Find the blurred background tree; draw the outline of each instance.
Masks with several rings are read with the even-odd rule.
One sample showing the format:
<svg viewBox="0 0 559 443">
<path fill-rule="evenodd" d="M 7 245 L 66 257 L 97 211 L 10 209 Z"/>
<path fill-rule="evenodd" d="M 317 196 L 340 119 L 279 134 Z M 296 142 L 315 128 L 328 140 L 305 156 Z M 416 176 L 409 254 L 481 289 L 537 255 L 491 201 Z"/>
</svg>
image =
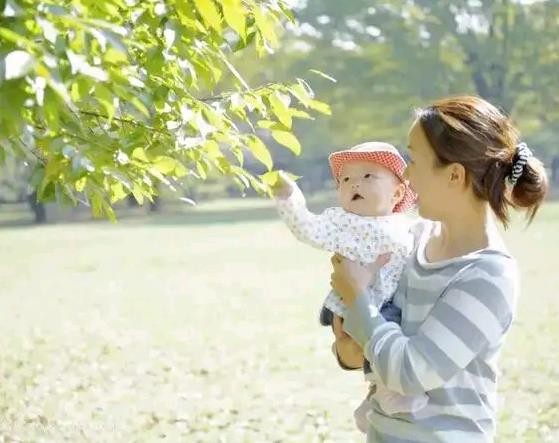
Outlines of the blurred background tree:
<svg viewBox="0 0 559 443">
<path fill-rule="evenodd" d="M 340 2 L 335 0 L 309 0 L 299 3 L 296 12 L 298 21 L 282 39 L 281 55 L 257 72 L 256 78 L 285 78 L 312 67 L 326 72 L 339 81 L 335 86 L 325 83 L 316 88 L 317 93 L 332 106 L 332 119 L 321 119 L 319 124 L 297 124 L 298 131 L 305 147 L 304 159 L 321 159 L 332 150 L 368 139 L 384 139 L 400 146 L 404 143 L 413 108 L 445 95 L 467 93 L 480 95 L 510 113 L 523 131 L 523 136 L 549 164 L 559 152 L 555 134 L 559 128 L 559 19 L 559 3 L 555 1 L 474 0 L 466 1 L 440 0 L 409 0 Z"/>
</svg>

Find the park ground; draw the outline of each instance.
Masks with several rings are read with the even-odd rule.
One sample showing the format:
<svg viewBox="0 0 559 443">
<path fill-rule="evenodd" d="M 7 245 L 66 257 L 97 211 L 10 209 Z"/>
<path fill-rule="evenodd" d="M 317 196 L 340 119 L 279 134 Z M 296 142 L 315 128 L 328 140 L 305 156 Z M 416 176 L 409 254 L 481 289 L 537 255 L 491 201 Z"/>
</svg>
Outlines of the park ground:
<svg viewBox="0 0 559 443">
<path fill-rule="evenodd" d="M 360 374 L 339 371 L 330 352 L 331 334 L 317 323 L 317 312 L 329 282 L 329 255 L 297 243 L 264 202 L 241 201 L 235 204 L 210 204 L 183 214 L 170 214 L 147 218 L 124 218 L 117 226 L 106 223 L 61 223 L 38 227 L 8 225 L 0 231 L 2 262 L 0 269 L 0 374 L 0 442 L 72 441 L 111 442 L 177 441 L 192 442 L 361 442 L 364 438 L 353 429 L 352 412 L 366 390 Z M 515 322 L 502 353 L 498 442 L 559 442 L 559 271 L 559 203 L 548 203 L 534 224 L 526 231 L 518 217 L 505 235 L 512 253 L 518 258 L 522 273 L 522 293 Z"/>
</svg>

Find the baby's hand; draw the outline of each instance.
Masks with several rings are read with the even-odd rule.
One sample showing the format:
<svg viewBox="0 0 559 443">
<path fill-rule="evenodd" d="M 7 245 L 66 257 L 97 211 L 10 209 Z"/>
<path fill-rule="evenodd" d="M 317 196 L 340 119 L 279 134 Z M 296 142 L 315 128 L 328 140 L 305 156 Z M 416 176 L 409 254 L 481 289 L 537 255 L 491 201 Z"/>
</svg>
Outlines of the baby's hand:
<svg viewBox="0 0 559 443">
<path fill-rule="evenodd" d="M 286 199 L 290 197 L 294 190 L 297 186 L 295 182 L 283 171 L 278 171 L 277 179 L 275 183 L 272 185 L 270 187 L 272 194 L 275 198 Z"/>
</svg>

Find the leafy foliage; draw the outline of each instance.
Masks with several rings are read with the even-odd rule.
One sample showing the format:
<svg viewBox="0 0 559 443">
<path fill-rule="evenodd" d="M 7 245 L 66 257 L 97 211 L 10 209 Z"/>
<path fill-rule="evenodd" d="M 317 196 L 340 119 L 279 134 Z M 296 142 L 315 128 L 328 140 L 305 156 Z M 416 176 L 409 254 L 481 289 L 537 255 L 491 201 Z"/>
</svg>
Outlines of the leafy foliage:
<svg viewBox="0 0 559 443">
<path fill-rule="evenodd" d="M 61 1 L 7 0 L 0 5 L 4 12 L 0 24 L 0 105 L 4 111 L 0 116 L 0 154 L 24 158 L 33 168 L 32 183 L 42 201 L 57 200 L 90 204 L 94 215 L 115 218 L 112 205 L 132 193 L 140 204 L 156 195 L 160 183 L 176 191 L 186 179 L 206 179 L 212 171 L 232 177 L 241 189 L 251 186 L 261 193 L 267 189 L 262 181 L 243 167 L 244 155 L 249 152 L 272 171 L 274 161 L 261 137 L 267 130 L 280 143 L 298 155 L 301 145 L 292 133 L 292 119 L 313 117 L 306 110 L 329 112 L 327 105 L 316 100 L 308 83 L 302 79 L 286 83 L 268 83 L 251 87 L 231 62 L 233 53 L 253 45 L 261 57 L 278 45 L 278 31 L 284 22 L 293 18 L 283 1 L 227 0 L 106 0 L 69 0 Z"/>
</svg>

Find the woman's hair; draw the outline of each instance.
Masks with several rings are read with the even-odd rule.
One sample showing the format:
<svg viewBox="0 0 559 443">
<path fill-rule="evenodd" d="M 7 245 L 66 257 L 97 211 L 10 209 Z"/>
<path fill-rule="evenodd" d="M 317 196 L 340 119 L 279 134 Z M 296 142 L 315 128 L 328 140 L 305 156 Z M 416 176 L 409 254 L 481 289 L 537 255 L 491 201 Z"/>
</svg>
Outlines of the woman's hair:
<svg viewBox="0 0 559 443">
<path fill-rule="evenodd" d="M 507 186 L 507 182 L 511 175 L 513 167 L 518 158 L 518 132 L 507 117 L 494 106 L 479 97 L 467 96 L 457 96 L 439 100 L 427 107 L 416 111 L 417 119 L 435 153 L 440 166 L 458 162 L 465 168 L 468 182 L 472 185 L 473 191 L 478 198 L 487 200 L 498 218 L 506 228 L 509 219 L 508 212 L 509 207 L 524 208 L 527 212 L 528 224 L 532 221 L 542 203 L 548 188 L 548 181 L 543 164 L 535 157 L 531 156 L 515 184 Z"/>
</svg>

